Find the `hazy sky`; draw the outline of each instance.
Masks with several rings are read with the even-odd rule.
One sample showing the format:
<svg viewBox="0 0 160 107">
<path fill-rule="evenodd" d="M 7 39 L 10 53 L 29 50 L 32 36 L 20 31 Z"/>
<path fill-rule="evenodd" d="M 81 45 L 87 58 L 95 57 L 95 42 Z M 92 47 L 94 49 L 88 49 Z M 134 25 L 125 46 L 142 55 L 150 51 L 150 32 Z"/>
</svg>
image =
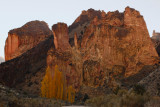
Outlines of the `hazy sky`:
<svg viewBox="0 0 160 107">
<path fill-rule="evenodd" d="M 137 10 L 143 15 L 147 25 L 150 35 L 151 35 L 154 28 L 156 31 L 160 31 L 160 0 L 0 0 L 0 56 L 4 57 L 4 49 L 5 41 L 8 35 L 8 31 L 12 29 L 20 27 L 29 21 L 36 20 L 42 20 L 48 23 L 50 27 L 54 24 L 58 22 L 64 22 L 68 24 L 69 25 L 79 16 L 82 10 L 86 10 L 90 8 L 92 8 L 98 10 L 104 10 L 105 12 L 118 10 L 121 12 L 123 12 L 126 6 L 129 6 L 136 9 Z"/>
</svg>

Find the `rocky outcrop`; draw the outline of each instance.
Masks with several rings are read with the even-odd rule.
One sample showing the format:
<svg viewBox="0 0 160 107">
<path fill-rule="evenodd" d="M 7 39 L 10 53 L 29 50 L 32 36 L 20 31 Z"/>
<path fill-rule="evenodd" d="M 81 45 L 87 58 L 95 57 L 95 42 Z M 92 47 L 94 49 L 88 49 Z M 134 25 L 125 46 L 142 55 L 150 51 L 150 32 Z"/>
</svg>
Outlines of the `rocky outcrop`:
<svg viewBox="0 0 160 107">
<path fill-rule="evenodd" d="M 152 38 L 154 40 L 160 41 L 160 33 L 156 32 L 155 31 L 154 29 L 153 32 L 151 39 Z"/>
<path fill-rule="evenodd" d="M 42 21 L 32 21 L 25 24 L 25 25 L 20 28 L 14 29 L 9 31 L 8 36 L 6 40 L 5 47 L 5 59 L 6 61 L 14 58 L 19 56 L 24 53 L 28 50 L 32 48 L 42 41 L 49 37 L 52 33 L 48 27 L 47 23 L 46 23 Z"/>
<path fill-rule="evenodd" d="M 29 93 L 40 94 L 41 81 L 45 74 L 46 65 L 53 77 L 55 68 L 56 65 L 58 67 L 58 71 L 63 75 L 66 82 L 67 86 L 72 86 L 75 90 L 77 92 L 92 94 L 92 96 L 97 95 L 99 93 L 103 94 L 107 87 L 111 88 L 122 84 L 117 82 L 118 80 L 134 76 L 142 71 L 145 66 L 152 66 L 158 62 L 158 55 L 153 45 L 149 36 L 147 28 L 144 20 L 140 13 L 134 9 L 127 7 L 123 13 L 121 13 L 118 11 L 105 13 L 104 11 L 96 11 L 92 9 L 83 12 L 69 28 L 63 23 L 59 23 L 52 26 L 52 28 L 54 39 L 51 37 L 41 42 L 33 48 L 23 54 L 19 57 L 7 62 L 0 65 L 0 82 L 10 87 L 21 88 Z M 19 43 L 19 36 L 12 37 L 16 38 L 13 42 L 7 42 L 6 50 L 10 50 L 8 43 L 14 43 L 19 45 L 13 46 L 11 50 L 15 50 L 21 45 L 21 40 Z M 89 92 L 85 88 L 93 90 Z M 23 36 L 26 37 L 31 37 L 29 36 Z M 27 42 L 22 42 L 24 44 Z M 150 73 L 145 73 L 146 75 Z M 11 39 L 6 40 L 10 41 Z"/>
<path fill-rule="evenodd" d="M 83 11 L 82 12 L 78 18 L 69 26 L 69 38 L 74 38 L 74 34 L 77 33 L 77 38 L 81 38 L 82 37 L 84 32 L 85 32 L 86 27 L 89 25 L 90 21 L 92 21 L 95 17 L 96 15 L 99 19 L 100 17 L 101 19 L 102 15 L 101 11 L 97 11 L 93 9 L 88 9 L 86 12 L 85 10 Z"/>
<path fill-rule="evenodd" d="M 80 77 L 78 69 L 77 70 L 74 64 L 73 65 L 72 57 L 73 59 L 72 49 L 69 43 L 69 41 L 68 28 L 66 24 L 62 23 L 59 23 L 52 26 L 52 27 L 54 38 L 54 44 L 55 48 L 51 48 L 48 52 L 47 60 L 47 64 L 50 69 L 50 72 L 52 72 L 54 76 L 55 70 L 55 66 L 59 66 L 58 67 L 60 71 L 64 75 L 67 86 L 73 86 L 77 91 L 80 87 Z M 75 41 L 76 43 L 76 40 Z"/>
<path fill-rule="evenodd" d="M 83 15 L 76 19 L 76 20 L 73 24 L 77 23 L 81 23 L 85 22 L 88 23 L 83 34 L 79 40 L 78 32 L 77 34 L 74 29 L 68 33 L 74 32 L 74 45 L 67 51 L 60 52 L 57 48 L 49 52 L 47 60 L 49 66 L 54 70 L 54 66 L 57 65 L 61 68 L 63 68 L 62 72 L 65 72 L 67 81 L 73 80 L 77 80 L 71 82 L 72 85 L 78 89 L 83 85 L 96 88 L 103 86 L 109 86 L 114 87 L 116 83 L 114 78 L 120 79 L 134 75 L 138 73 L 142 70 L 144 66 L 148 65 L 153 65 L 158 62 L 158 56 L 156 51 L 151 41 L 143 16 L 141 16 L 139 12 L 131 8 L 127 7 L 124 13 L 121 13 L 117 11 L 113 12 L 108 12 L 107 15 L 104 11 L 97 15 L 93 10 L 89 15 L 88 11 L 83 13 L 81 14 L 88 15 L 84 17 L 92 16 L 96 16 L 91 18 L 89 21 L 80 19 Z M 61 46 L 65 46 L 63 42 L 67 41 L 66 37 L 67 33 L 63 34 L 65 28 L 62 28 L 57 31 L 62 33 L 61 38 L 65 38 L 61 42 Z M 59 42 L 55 42 L 55 48 L 58 43 Z M 73 37 L 69 35 L 71 40 Z M 54 37 L 57 38 L 58 36 Z M 58 34 L 53 34 L 56 35 Z"/>
<path fill-rule="evenodd" d="M 154 29 L 151 39 L 154 45 L 154 47 L 155 47 L 158 54 L 160 57 L 160 33 L 157 32 L 156 33 Z"/>
<path fill-rule="evenodd" d="M 32 95 L 40 95 L 40 92 L 41 82 L 45 73 L 46 68 L 47 64 L 47 54 L 50 48 L 54 48 L 53 41 L 53 36 L 50 36 L 49 38 L 41 42 L 33 48 L 29 50 L 20 56 L 11 60 L 7 61 L 4 63 L 0 64 L 0 83 L 6 86 L 22 90 L 26 93 L 28 93 Z"/>
<path fill-rule="evenodd" d="M 113 66 L 115 65 L 119 65 L 125 67 L 125 76 L 129 76 L 135 74 L 145 65 L 151 65 L 156 63 L 156 61 L 155 57 L 157 57 L 158 56 L 149 36 L 145 22 L 143 18 L 138 11 L 135 10 L 131 8 L 127 7 L 124 13 L 119 13 L 118 11 L 114 12 L 110 12 L 103 18 L 96 21 L 92 21 L 90 25 L 89 25 L 84 33 L 81 44 L 81 47 L 84 53 L 84 60 L 88 60 L 88 59 L 99 62 L 101 66 L 101 69 L 105 67 L 106 68 L 112 70 Z"/>
<path fill-rule="evenodd" d="M 63 51 L 64 51 L 70 48 L 69 39 L 68 32 L 68 28 L 66 24 L 62 23 L 59 23 L 54 25 L 53 24 L 52 29 L 54 37 L 54 42 L 55 48 L 60 50 Z"/>
</svg>

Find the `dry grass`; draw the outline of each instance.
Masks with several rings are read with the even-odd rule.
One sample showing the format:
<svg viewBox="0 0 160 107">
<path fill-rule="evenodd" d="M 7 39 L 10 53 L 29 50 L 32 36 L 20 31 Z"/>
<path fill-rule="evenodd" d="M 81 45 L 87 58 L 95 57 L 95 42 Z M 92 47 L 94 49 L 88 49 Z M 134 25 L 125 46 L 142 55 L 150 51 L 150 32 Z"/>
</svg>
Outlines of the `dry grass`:
<svg viewBox="0 0 160 107">
<path fill-rule="evenodd" d="M 126 90 L 120 90 L 117 95 L 113 94 L 108 95 L 104 96 L 102 96 L 94 98 L 87 100 L 85 104 L 90 106 L 97 107 L 144 107 L 145 103 L 147 103 L 149 100 L 149 96 L 146 94 L 141 95 L 137 94 L 133 91 L 130 92 Z"/>
<path fill-rule="evenodd" d="M 160 107 L 160 97 L 159 97 L 155 96 L 157 97 L 152 97 L 152 99 L 145 104 L 145 107 Z"/>
</svg>

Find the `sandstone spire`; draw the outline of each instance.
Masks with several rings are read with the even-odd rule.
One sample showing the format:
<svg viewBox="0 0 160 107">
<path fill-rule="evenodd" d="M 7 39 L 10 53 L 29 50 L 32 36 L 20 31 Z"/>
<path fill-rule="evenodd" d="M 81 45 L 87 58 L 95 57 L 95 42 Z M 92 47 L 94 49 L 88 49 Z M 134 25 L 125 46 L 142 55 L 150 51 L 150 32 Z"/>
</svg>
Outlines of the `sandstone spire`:
<svg viewBox="0 0 160 107">
<path fill-rule="evenodd" d="M 54 44 L 56 49 L 60 49 L 60 50 L 64 51 L 70 48 L 69 39 L 68 32 L 68 28 L 66 24 L 64 23 L 59 23 L 54 25 L 53 24 L 52 29 L 54 37 Z"/>
</svg>

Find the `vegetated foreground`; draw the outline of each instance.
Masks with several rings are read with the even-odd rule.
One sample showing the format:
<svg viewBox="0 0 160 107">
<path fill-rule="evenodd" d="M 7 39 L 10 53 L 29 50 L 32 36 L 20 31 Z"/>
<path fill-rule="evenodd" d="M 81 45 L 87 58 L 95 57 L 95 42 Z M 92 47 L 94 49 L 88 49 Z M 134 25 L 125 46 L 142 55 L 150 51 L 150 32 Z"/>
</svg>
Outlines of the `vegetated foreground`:
<svg viewBox="0 0 160 107">
<path fill-rule="evenodd" d="M 0 87 L 0 94 L 4 97 L 0 97 L 0 104 L 5 105 L 9 105 L 24 106 L 28 107 L 35 106 L 58 106 L 74 104 L 81 105 L 115 107 L 151 107 L 154 105 L 158 107 L 159 102 L 160 90 L 159 77 L 160 77 L 158 49 L 159 40 L 157 36 L 151 39 L 148 32 L 143 16 L 136 10 L 127 6 L 122 14 L 118 11 L 105 13 L 104 11 L 98 11 L 91 9 L 82 12 L 80 16 L 69 27 L 64 23 L 58 23 L 52 26 L 52 32 L 44 21 L 30 21 L 20 28 L 14 29 L 9 31 L 5 46 L 5 58 L 6 62 L 0 64 L 0 83 L 4 86 L 9 86 L 9 96 L 7 91 Z M 14 95 L 10 88 L 13 88 L 20 91 L 20 96 Z M 37 102 L 37 100 L 44 102 L 51 102 L 42 104 L 41 102 Z M 25 93 L 29 99 L 22 95 Z M 22 100 L 16 100 L 20 97 Z M 7 98 L 11 97 L 11 99 Z"/>
</svg>

